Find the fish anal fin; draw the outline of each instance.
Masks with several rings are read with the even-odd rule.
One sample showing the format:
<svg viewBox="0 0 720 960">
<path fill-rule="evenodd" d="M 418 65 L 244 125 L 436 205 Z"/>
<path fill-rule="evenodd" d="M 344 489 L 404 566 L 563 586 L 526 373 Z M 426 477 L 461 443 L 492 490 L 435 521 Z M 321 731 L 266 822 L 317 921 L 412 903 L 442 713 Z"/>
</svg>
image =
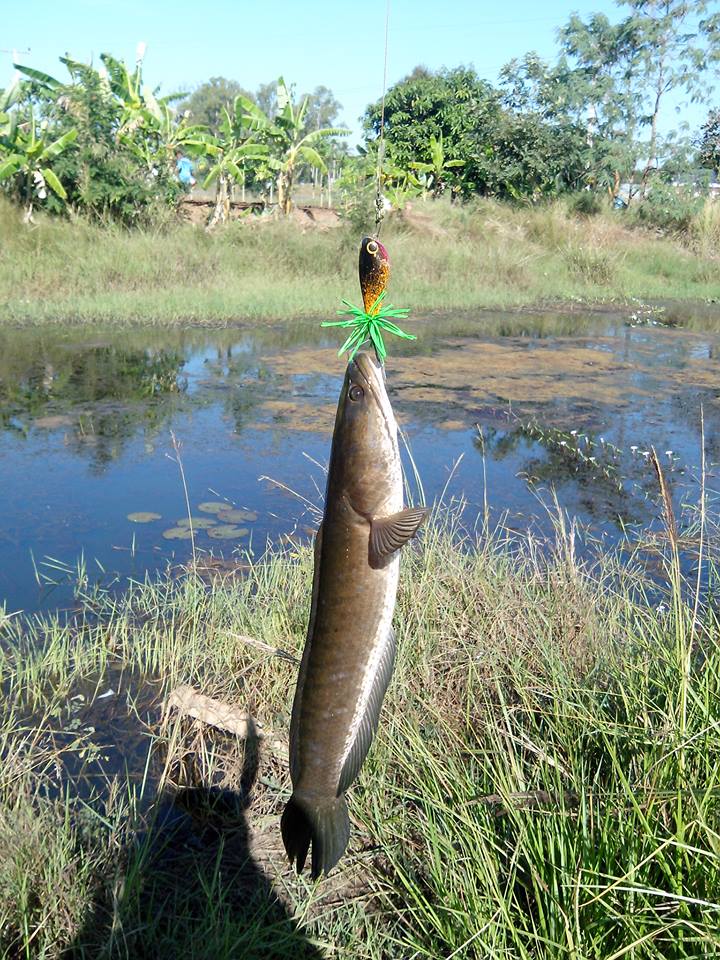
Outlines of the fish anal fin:
<svg viewBox="0 0 720 960">
<path fill-rule="evenodd" d="M 289 754 L 291 777 L 292 781 L 296 782 L 299 776 L 298 733 L 298 728 L 305 680 L 310 653 L 311 643 L 317 611 L 322 544 L 322 532 L 323 528 L 321 523 L 315 538 L 314 549 L 314 568 L 309 621 L 306 641 L 301 661 L 293 704 L 290 729 L 290 747 Z"/>
<path fill-rule="evenodd" d="M 356 778 L 364 761 L 377 729 L 381 707 L 393 670 L 396 652 L 396 643 L 394 630 L 390 627 L 361 721 L 353 743 L 344 763 L 340 776 L 337 792 L 338 797 L 351 785 Z"/>
<path fill-rule="evenodd" d="M 427 508 L 413 508 L 406 509 L 386 517 L 373 518 L 371 522 L 370 541 L 369 547 L 371 560 L 380 560 L 390 555 L 399 549 L 413 537 L 430 512 Z"/>
</svg>

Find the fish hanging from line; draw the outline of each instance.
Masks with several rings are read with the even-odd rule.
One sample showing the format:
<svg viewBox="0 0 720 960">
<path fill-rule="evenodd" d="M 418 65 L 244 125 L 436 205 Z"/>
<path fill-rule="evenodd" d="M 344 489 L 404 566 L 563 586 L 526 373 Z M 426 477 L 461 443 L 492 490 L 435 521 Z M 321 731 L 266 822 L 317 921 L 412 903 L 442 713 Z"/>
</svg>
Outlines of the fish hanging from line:
<svg viewBox="0 0 720 960">
<path fill-rule="evenodd" d="M 323 520 L 315 542 L 314 577 L 308 631 L 293 704 L 290 737 L 290 767 L 293 791 L 280 822 L 288 859 L 302 871 L 312 843 L 311 873 L 314 880 L 334 867 L 346 849 L 351 828 L 344 793 L 357 777 L 376 731 L 381 707 L 395 661 L 395 639 L 392 624 L 398 582 L 400 548 L 415 534 L 429 512 L 424 508 L 403 509 L 403 485 L 396 423 L 385 385 L 384 371 L 380 359 L 361 351 L 348 363 L 337 411 L 331 451 Z M 366 312 L 379 295 L 376 284 L 387 281 L 387 269 L 377 265 L 376 256 L 387 262 L 387 253 L 377 241 L 364 238 L 360 261 L 360 278 Z"/>
</svg>

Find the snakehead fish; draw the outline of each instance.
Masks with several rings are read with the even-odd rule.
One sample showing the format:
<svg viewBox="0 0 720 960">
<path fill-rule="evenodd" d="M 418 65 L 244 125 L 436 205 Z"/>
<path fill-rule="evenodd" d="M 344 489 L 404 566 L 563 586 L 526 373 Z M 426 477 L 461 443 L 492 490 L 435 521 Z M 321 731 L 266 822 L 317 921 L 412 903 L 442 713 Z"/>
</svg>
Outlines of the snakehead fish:
<svg viewBox="0 0 720 960">
<path fill-rule="evenodd" d="M 383 368 L 372 355 L 360 352 L 349 362 L 339 400 L 332 444 L 323 520 L 315 542 L 314 577 L 309 625 L 293 705 L 290 736 L 290 766 L 293 792 L 281 819 L 282 836 L 289 859 L 302 872 L 311 842 L 313 880 L 331 869 L 344 853 L 351 832 L 344 793 L 357 776 L 377 729 L 379 713 L 395 661 L 395 640 L 392 623 L 399 573 L 399 549 L 414 535 L 428 513 L 424 508 L 404 509 L 397 427 L 385 387 Z M 361 247 L 360 276 L 366 310 L 374 303 L 388 276 L 387 253 L 379 242 L 365 237 Z"/>
</svg>

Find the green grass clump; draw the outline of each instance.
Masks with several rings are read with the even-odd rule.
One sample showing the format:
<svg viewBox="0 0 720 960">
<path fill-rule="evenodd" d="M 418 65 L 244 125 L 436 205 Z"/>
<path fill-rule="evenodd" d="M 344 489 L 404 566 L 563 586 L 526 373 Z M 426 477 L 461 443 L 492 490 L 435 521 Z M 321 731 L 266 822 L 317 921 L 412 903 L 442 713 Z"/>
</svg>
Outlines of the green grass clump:
<svg viewBox="0 0 720 960">
<path fill-rule="evenodd" d="M 600 556 L 591 570 L 576 563 L 570 534 L 559 529 L 555 553 L 544 557 L 533 542 L 503 542 L 501 533 L 470 540 L 452 517 L 430 524 L 419 545 L 405 552 L 396 619 L 400 655 L 374 747 L 350 796 L 354 836 L 338 871 L 317 886 L 290 873 L 279 838 L 279 817 L 290 790 L 286 754 L 290 705 L 308 612 L 312 557 L 308 547 L 273 553 L 232 578 L 209 585 L 195 576 L 136 584 L 123 597 L 87 596 L 71 621 L 5 619 L 0 667 L 6 706 L 0 776 L 0 897 L 9 956 L 184 956 L 204 957 L 515 958 L 522 960 L 667 960 L 715 956 L 720 948 L 720 624 L 716 610 L 679 577 L 679 559 L 671 536 L 665 588 L 646 583 L 641 572 Z M 161 715 L 158 705 L 179 682 L 240 705 L 265 725 L 259 749 L 201 725 Z M 116 743 L 90 711 L 107 702 L 96 698 L 109 687 L 123 692 L 117 707 L 129 731 Z M 126 748 L 124 763 L 103 772 L 103 756 Z M 718 575 L 709 571 L 711 594 Z"/>
<path fill-rule="evenodd" d="M 24 226 L 16 209 L 0 201 L 0 232 L 4 238 L 0 271 L 0 301 L 4 320 L 9 322 L 222 323 L 250 320 L 333 316 L 342 297 L 352 299 L 357 295 L 357 233 L 348 222 L 334 229 L 301 228 L 297 221 L 251 219 L 233 222 L 210 233 L 186 223 L 132 230 L 39 216 L 36 226 Z M 707 298 L 717 295 L 717 214 L 710 203 L 689 223 L 687 244 L 637 228 L 621 213 L 608 210 L 591 217 L 560 201 L 527 208 L 483 199 L 457 206 L 442 201 L 418 202 L 386 220 L 382 233 L 390 248 L 393 270 L 390 292 L 393 302 L 406 304 L 414 310 L 459 310 L 526 305 L 546 301 L 646 298 Z"/>
</svg>

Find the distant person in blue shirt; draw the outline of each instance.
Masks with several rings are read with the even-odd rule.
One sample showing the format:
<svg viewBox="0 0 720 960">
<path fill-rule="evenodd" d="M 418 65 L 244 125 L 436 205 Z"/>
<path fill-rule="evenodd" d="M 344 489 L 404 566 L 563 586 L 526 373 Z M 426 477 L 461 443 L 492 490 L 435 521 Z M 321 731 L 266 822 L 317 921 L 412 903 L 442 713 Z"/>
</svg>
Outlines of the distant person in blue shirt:
<svg viewBox="0 0 720 960">
<path fill-rule="evenodd" d="M 189 191 L 195 185 L 196 181 L 193 175 L 193 166 L 192 161 L 179 150 L 176 153 L 176 169 L 180 183 Z"/>
</svg>

